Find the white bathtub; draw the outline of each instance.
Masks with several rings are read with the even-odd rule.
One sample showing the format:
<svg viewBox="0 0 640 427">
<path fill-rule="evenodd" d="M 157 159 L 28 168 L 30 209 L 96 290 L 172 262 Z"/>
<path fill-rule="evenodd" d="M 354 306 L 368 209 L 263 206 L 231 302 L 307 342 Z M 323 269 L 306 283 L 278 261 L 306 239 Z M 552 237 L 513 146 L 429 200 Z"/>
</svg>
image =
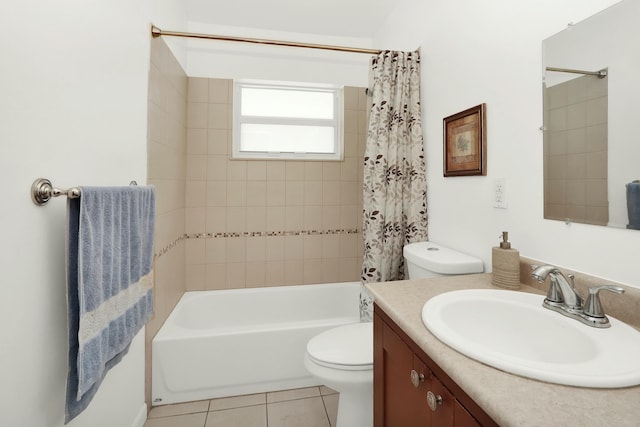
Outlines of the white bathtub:
<svg viewBox="0 0 640 427">
<path fill-rule="evenodd" d="M 359 294 L 361 287 L 359 282 L 213 291 L 186 292 L 154 339 L 152 345 L 152 405 L 158 405 L 319 385 L 305 370 L 303 362 L 307 341 L 320 332 L 344 324 L 359 322 Z"/>
</svg>

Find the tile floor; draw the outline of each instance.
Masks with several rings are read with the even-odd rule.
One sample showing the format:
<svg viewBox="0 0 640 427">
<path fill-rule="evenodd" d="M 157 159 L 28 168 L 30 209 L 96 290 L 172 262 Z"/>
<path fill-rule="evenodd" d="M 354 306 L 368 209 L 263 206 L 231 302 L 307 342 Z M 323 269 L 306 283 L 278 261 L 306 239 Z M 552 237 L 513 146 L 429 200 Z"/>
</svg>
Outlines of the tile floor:
<svg viewBox="0 0 640 427">
<path fill-rule="evenodd" d="M 207 400 L 154 407 L 150 412 L 144 427 L 335 427 L 338 403 L 338 395 L 336 391 L 324 386 L 298 389 Z"/>
</svg>

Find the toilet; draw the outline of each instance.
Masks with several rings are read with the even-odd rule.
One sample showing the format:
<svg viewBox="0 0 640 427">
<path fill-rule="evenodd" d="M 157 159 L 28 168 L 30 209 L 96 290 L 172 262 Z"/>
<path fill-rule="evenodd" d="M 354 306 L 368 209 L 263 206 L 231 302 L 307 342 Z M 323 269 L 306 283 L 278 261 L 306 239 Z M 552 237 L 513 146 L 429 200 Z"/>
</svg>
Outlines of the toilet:
<svg viewBox="0 0 640 427">
<path fill-rule="evenodd" d="M 338 414 L 336 423 L 337 427 L 372 427 L 373 423 L 373 322 L 364 322 L 345 325 L 328 330 L 317 335 L 309 340 L 304 359 L 304 364 L 308 372 L 326 386 L 339 392 Z"/>
<path fill-rule="evenodd" d="M 479 273 L 483 273 L 483 263 L 480 259 L 467 255 L 432 242 L 419 242 L 406 245 L 403 249 L 403 255 L 405 259 L 408 271 L 409 279 L 436 277 L 451 275 L 461 275 Z"/>
<path fill-rule="evenodd" d="M 303 362 L 308 372 L 321 383 L 339 392 L 339 401 L 336 427 L 373 427 L 373 322 L 347 324 L 322 332 L 309 340 Z M 441 276 L 470 274 L 483 272 L 483 262 L 478 259 L 431 242 L 420 242 L 406 245 L 402 250 L 408 267 L 409 279 L 415 279 Z"/>
</svg>

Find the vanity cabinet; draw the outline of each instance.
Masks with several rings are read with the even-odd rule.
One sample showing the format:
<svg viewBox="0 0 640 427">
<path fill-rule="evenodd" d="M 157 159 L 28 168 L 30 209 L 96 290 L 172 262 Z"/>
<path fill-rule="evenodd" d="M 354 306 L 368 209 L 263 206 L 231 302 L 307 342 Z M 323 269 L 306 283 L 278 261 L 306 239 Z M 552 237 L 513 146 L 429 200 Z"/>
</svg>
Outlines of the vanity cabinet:
<svg viewBox="0 0 640 427">
<path fill-rule="evenodd" d="M 447 376 L 378 306 L 374 306 L 374 427 L 485 427 L 498 425 Z"/>
</svg>

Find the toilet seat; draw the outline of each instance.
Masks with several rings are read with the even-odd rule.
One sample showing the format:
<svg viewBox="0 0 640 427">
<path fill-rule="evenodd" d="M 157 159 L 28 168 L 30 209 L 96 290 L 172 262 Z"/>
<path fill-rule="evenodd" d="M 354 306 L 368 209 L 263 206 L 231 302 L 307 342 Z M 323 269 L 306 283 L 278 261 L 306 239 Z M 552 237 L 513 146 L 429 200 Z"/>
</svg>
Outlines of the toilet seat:
<svg viewBox="0 0 640 427">
<path fill-rule="evenodd" d="M 311 339 L 307 344 L 307 356 L 316 364 L 330 368 L 341 370 L 356 370 L 360 371 L 373 369 L 373 326 L 372 322 L 350 324 L 331 329 L 321 333 Z"/>
</svg>

